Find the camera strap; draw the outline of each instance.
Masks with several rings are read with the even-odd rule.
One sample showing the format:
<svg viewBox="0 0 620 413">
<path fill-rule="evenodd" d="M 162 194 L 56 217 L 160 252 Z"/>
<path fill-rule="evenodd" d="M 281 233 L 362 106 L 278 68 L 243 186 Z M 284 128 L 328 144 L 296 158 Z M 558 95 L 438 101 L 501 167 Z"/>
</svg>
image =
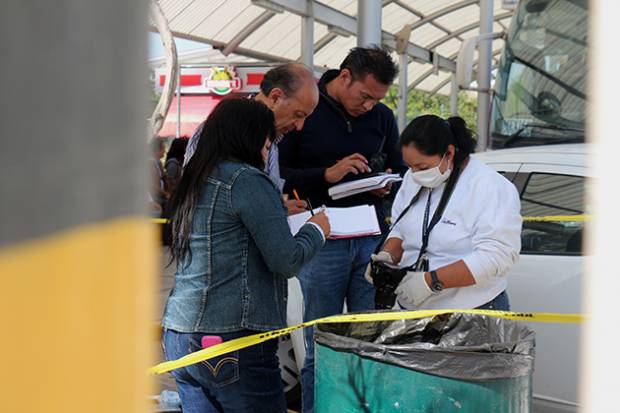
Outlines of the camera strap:
<svg viewBox="0 0 620 413">
<path fill-rule="evenodd" d="M 385 133 L 382 133 L 382 141 L 381 139 L 380 145 L 378 149 L 377 153 L 383 153 L 383 151 L 385 144 L 386 140 L 386 136 Z"/>
<path fill-rule="evenodd" d="M 400 214 L 397 218 L 390 226 L 388 231 L 383 235 L 381 240 L 378 244 L 374 252 L 375 255 L 382 249 L 383 245 L 391 231 L 411 208 L 418 200 L 421 195 L 422 189 L 420 189 L 412 198 L 407 206 Z"/>
</svg>

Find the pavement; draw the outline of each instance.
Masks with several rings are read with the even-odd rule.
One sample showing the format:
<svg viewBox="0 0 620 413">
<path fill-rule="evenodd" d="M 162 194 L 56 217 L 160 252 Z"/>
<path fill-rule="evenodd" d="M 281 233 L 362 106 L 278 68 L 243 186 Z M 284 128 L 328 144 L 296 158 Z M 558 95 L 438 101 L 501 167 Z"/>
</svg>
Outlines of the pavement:
<svg viewBox="0 0 620 413">
<path fill-rule="evenodd" d="M 162 249 L 159 279 L 159 292 L 154 323 L 154 327 L 161 324 L 161 317 L 166 300 L 174 284 L 174 279 L 175 265 L 166 266 L 170 258 L 167 247 L 163 247 Z M 155 376 L 157 389 L 155 394 L 159 395 L 163 390 L 170 390 L 177 391 L 174 379 L 169 372 L 164 374 Z M 153 344 L 156 348 L 156 362 L 165 361 L 159 335 L 154 335 L 155 339 Z"/>
</svg>

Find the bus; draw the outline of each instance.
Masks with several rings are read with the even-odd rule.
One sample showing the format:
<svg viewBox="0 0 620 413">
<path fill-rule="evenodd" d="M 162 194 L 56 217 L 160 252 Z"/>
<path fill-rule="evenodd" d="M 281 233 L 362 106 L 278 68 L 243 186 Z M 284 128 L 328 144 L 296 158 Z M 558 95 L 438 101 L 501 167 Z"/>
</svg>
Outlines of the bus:
<svg viewBox="0 0 620 413">
<path fill-rule="evenodd" d="M 506 43 L 497 71 L 491 106 L 490 137 L 490 149 L 497 149 L 521 146 L 584 142 L 584 130 L 587 92 L 586 87 L 587 68 L 588 0 L 521 0 L 519 4 L 507 34 Z"/>
</svg>

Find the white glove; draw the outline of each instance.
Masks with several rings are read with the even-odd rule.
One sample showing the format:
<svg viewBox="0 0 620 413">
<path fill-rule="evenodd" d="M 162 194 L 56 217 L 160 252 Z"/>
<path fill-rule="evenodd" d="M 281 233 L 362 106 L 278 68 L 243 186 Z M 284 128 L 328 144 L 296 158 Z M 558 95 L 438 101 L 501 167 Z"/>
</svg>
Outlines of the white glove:
<svg viewBox="0 0 620 413">
<path fill-rule="evenodd" d="M 396 294 L 400 303 L 405 304 L 408 308 L 415 307 L 419 307 L 427 298 L 433 294 L 433 292 L 425 281 L 424 272 L 407 272 L 407 273 L 398 286 L 395 291 Z"/>
<path fill-rule="evenodd" d="M 373 284 L 373 280 L 371 274 L 371 266 L 372 262 L 383 262 L 393 264 L 393 259 L 390 253 L 386 251 L 381 251 L 377 254 L 371 254 L 371 261 L 368 265 L 364 274 L 364 278 L 371 284 Z"/>
</svg>

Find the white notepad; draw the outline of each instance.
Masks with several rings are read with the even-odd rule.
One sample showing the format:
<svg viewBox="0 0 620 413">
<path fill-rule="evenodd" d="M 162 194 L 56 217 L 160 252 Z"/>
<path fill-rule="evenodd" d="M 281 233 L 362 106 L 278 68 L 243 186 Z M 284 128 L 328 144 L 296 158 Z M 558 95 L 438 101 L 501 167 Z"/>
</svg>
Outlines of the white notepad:
<svg viewBox="0 0 620 413">
<path fill-rule="evenodd" d="M 353 195 L 385 187 L 385 186 L 391 182 L 398 182 L 403 180 L 398 174 L 382 174 L 339 184 L 329 188 L 328 193 L 332 199 L 336 200 Z"/>
<path fill-rule="evenodd" d="M 375 207 L 370 205 L 363 205 L 359 206 L 346 208 L 327 208 L 326 212 L 329 218 L 331 229 L 330 239 L 351 238 L 366 236 L 377 235 L 381 233 L 376 214 Z M 291 233 L 295 235 L 311 216 L 310 211 L 287 217 L 291 229 Z M 317 208 L 313 211 L 317 213 L 321 210 Z"/>
</svg>

